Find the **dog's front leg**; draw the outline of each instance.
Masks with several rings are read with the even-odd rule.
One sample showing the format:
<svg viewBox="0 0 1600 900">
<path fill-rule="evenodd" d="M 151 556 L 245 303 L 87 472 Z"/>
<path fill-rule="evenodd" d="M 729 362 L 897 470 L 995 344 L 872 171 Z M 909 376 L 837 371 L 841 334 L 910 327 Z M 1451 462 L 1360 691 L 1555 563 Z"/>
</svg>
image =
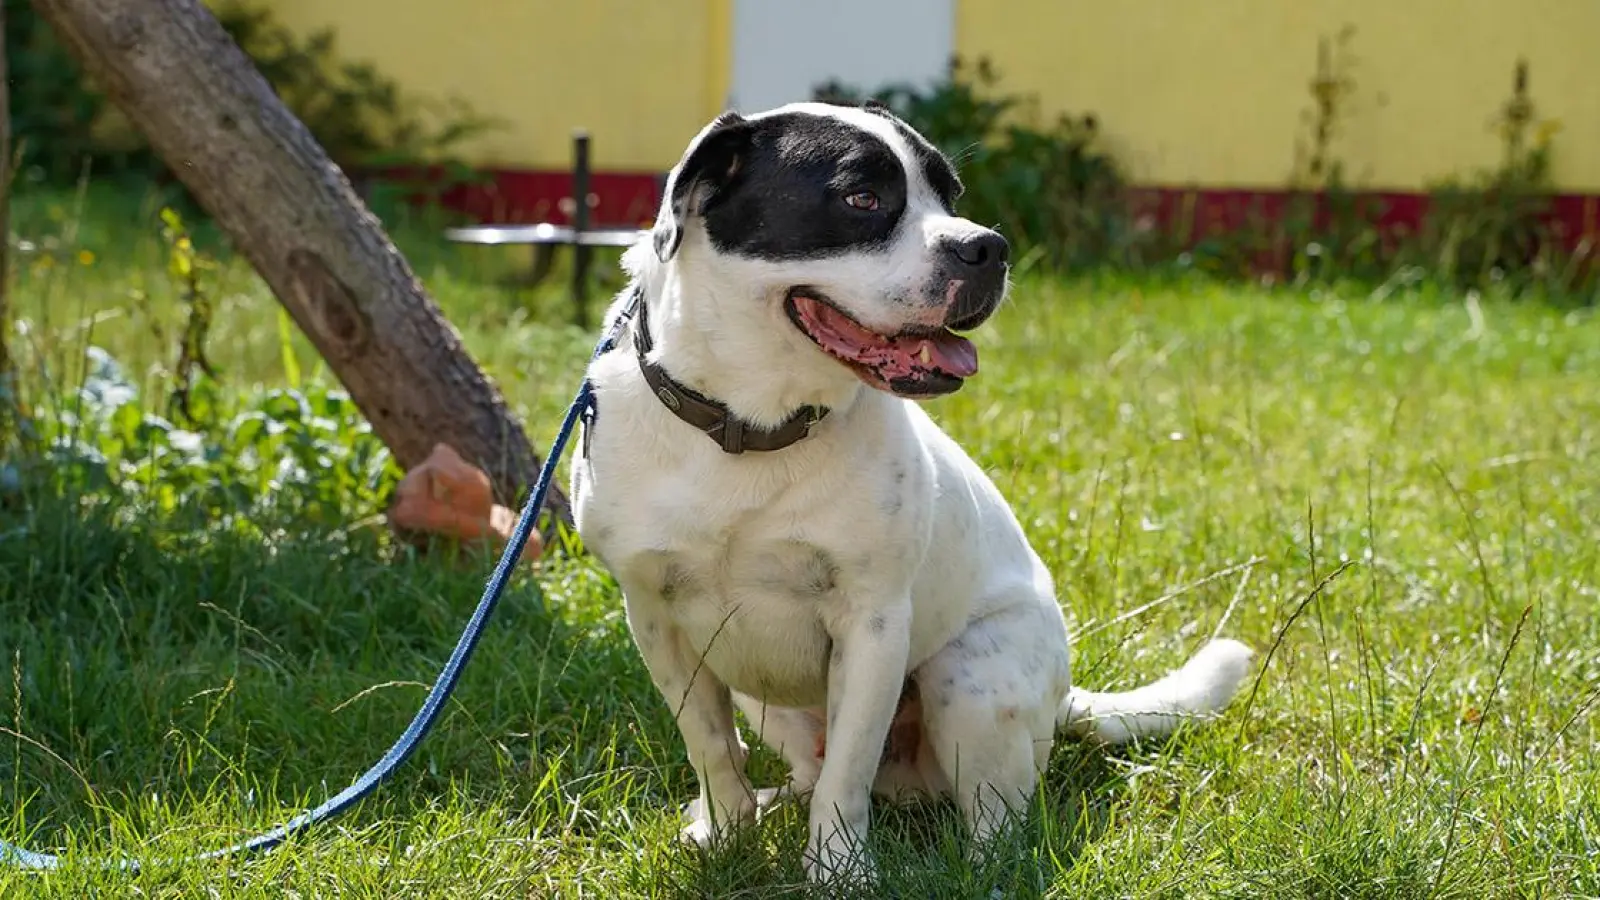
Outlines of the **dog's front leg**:
<svg viewBox="0 0 1600 900">
<path fill-rule="evenodd" d="M 840 875 L 864 875 L 870 870 L 864 845 L 869 819 L 870 793 L 904 682 L 910 642 L 911 604 L 908 596 L 883 606 L 853 605 L 828 626 L 833 645 L 829 663 L 826 755 L 812 795 L 806 862 L 808 873 L 814 881 Z"/>
<path fill-rule="evenodd" d="M 672 709 L 699 784 L 699 798 L 690 808 L 690 820 L 682 834 L 704 847 L 727 833 L 729 829 L 754 817 L 756 806 L 755 797 L 745 771 L 746 750 L 736 731 L 730 691 L 705 664 L 686 636 L 672 622 L 659 599 L 637 600 L 631 593 L 624 598 L 630 628 L 654 683 Z"/>
</svg>

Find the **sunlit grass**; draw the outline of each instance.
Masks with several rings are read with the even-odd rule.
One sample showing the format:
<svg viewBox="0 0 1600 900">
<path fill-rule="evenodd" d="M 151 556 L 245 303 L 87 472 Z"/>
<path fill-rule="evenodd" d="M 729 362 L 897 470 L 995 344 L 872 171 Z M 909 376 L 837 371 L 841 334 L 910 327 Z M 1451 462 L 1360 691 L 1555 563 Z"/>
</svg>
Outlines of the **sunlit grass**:
<svg viewBox="0 0 1600 900">
<path fill-rule="evenodd" d="M 959 394 L 928 407 L 994 476 L 1055 575 L 1077 638 L 1074 677 L 1094 686 L 1131 686 L 1180 661 L 1219 627 L 1271 655 L 1257 685 L 1222 720 L 1164 745 L 1105 755 L 1060 746 L 1027 834 L 986 866 L 970 868 L 953 809 L 879 810 L 875 840 L 887 897 L 1088 896 L 1552 897 L 1600 895 L 1600 802 L 1591 707 L 1600 683 L 1600 324 L 1591 313 L 1433 295 L 1269 292 L 1166 280 L 1027 278 L 996 321 L 977 335 L 984 372 Z M 135 528 L 108 510 L 42 491 L 0 507 L 0 641 L 6 685 L 0 732 L 0 838 L 65 848 L 82 863 L 46 877 L 0 873 L 0 896 L 234 896 L 800 896 L 801 811 L 787 808 L 727 852 L 708 857 L 675 844 L 676 810 L 694 791 L 681 743 L 630 642 L 613 582 L 589 559 L 561 562 L 515 585 L 439 730 L 397 780 L 348 818 L 263 858 L 108 874 L 88 862 L 105 854 L 174 855 L 205 850 L 272 825 L 344 785 L 392 742 L 448 652 L 491 564 L 485 557 L 454 566 L 375 541 L 334 540 L 318 529 L 187 539 L 179 525 L 150 518 Z M 48 268 L 24 256 L 16 285 L 36 403 L 89 343 L 107 349 L 158 396 L 181 316 L 148 221 L 131 212 L 116 229 L 91 216 Z M 442 250 L 426 231 L 402 228 L 400 238 L 434 296 L 542 445 L 569 398 L 592 338 L 571 327 L 560 288 L 518 298 L 492 283 L 516 256 Z M 221 306 L 210 346 L 232 394 L 285 385 L 276 304 L 247 270 L 233 263 L 214 284 Z M 294 351 L 306 379 L 330 379 L 298 339 Z M 763 753 L 754 770 L 769 783 L 781 770 Z M 1345 562 L 1351 564 L 1308 604 L 1310 589 Z M 52 227 L 23 216 L 23 237 Z"/>
</svg>

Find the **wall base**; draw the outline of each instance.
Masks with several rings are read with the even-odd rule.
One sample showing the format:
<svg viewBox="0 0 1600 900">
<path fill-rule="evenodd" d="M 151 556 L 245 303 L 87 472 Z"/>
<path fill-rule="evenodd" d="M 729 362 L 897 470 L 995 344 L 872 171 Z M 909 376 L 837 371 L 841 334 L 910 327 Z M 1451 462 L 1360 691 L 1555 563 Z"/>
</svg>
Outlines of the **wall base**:
<svg viewBox="0 0 1600 900">
<path fill-rule="evenodd" d="M 1191 245 L 1206 238 L 1270 226 L 1283 220 L 1295 195 L 1284 189 L 1245 189 L 1166 186 L 1137 186 L 1128 191 L 1133 214 L 1144 224 L 1176 238 L 1180 244 Z M 562 224 L 569 222 L 571 177 L 568 172 L 502 169 L 483 171 L 483 183 L 457 185 L 442 191 L 442 205 L 479 223 L 496 224 L 547 222 Z M 658 208 L 665 172 L 593 172 L 590 187 L 595 201 L 590 221 L 599 226 L 649 226 Z M 1334 203 L 1349 203 L 1369 225 L 1388 238 L 1402 238 L 1426 228 L 1431 197 L 1418 192 L 1352 191 L 1333 202 L 1326 196 L 1315 197 L 1313 217 L 1321 227 L 1335 221 Z M 1567 250 L 1600 238 L 1600 194 L 1557 194 L 1549 197 L 1542 217 L 1554 239 Z"/>
</svg>

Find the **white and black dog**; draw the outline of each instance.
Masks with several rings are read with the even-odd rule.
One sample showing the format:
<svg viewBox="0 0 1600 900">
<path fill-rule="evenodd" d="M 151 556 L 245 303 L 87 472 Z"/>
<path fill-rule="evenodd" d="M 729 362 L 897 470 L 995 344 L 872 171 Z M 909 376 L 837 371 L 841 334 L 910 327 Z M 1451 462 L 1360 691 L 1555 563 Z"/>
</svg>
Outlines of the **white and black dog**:
<svg viewBox="0 0 1600 900">
<path fill-rule="evenodd" d="M 1216 640 L 1163 680 L 1126 693 L 1092 693 L 1071 685 L 1068 634 L 1050 576 L 994 484 L 914 400 L 955 392 L 978 368 L 974 346 L 956 333 L 980 326 L 999 306 L 1008 288 L 1008 244 L 997 232 L 954 215 L 961 184 L 946 157 L 888 110 L 805 103 L 747 116 L 726 112 L 698 133 L 669 178 L 652 240 L 624 256 L 631 281 L 606 316 L 627 338 L 591 365 L 598 417 L 586 424 L 572 485 L 578 531 L 620 582 L 632 635 L 656 685 L 673 710 L 700 787 L 685 833 L 702 843 L 751 818 L 777 791 L 752 789 L 733 710 L 793 767 L 788 789 L 811 798 L 806 866 L 814 879 L 859 866 L 872 793 L 953 794 L 979 847 L 1032 795 L 1058 732 L 1104 744 L 1168 733 L 1183 719 L 1215 715 L 1230 701 L 1249 668 L 1251 651 L 1237 641 Z"/>
</svg>

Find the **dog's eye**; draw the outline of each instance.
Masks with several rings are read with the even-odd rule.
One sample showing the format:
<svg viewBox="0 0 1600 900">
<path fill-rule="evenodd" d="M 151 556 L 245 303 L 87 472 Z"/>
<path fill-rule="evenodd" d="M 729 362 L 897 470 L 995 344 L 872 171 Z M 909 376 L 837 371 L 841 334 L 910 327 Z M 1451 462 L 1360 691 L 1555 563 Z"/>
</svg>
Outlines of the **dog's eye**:
<svg viewBox="0 0 1600 900">
<path fill-rule="evenodd" d="M 879 207 L 879 199 L 875 194 L 869 191 L 863 191 L 847 195 L 844 199 L 847 205 L 860 210 L 869 211 L 876 211 Z"/>
</svg>

